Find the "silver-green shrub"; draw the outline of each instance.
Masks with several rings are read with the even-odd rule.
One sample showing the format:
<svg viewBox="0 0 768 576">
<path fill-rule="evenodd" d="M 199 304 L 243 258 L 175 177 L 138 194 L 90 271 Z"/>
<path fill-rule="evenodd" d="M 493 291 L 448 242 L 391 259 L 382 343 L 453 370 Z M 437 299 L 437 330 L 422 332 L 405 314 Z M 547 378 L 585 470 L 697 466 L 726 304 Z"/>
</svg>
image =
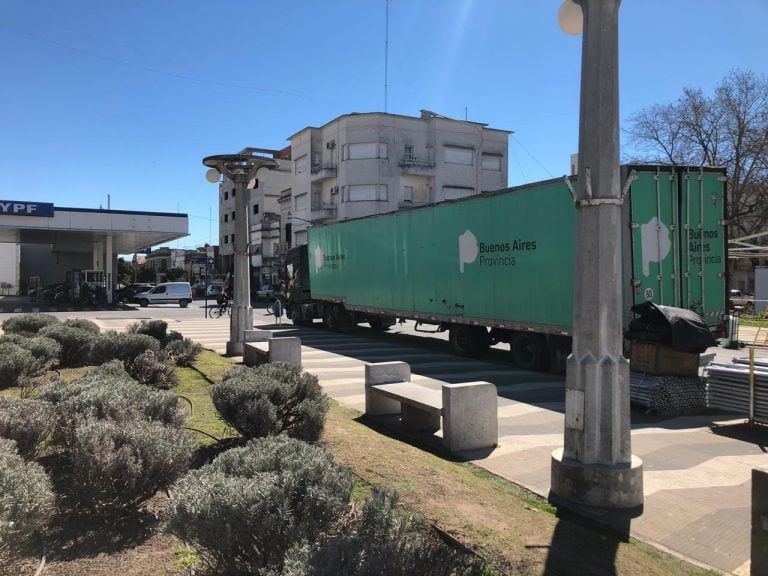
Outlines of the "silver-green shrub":
<svg viewBox="0 0 768 576">
<path fill-rule="evenodd" d="M 30 313 L 13 316 L 3 321 L 2 328 L 5 333 L 16 333 L 28 336 L 36 335 L 42 328 L 50 325 L 60 323 L 59 319 L 53 315 L 41 313 Z"/>
<path fill-rule="evenodd" d="M 97 337 L 96 335 L 88 331 L 61 323 L 56 323 L 43 328 L 38 333 L 39 335 L 51 338 L 58 342 L 61 346 L 61 351 L 59 360 L 62 367 L 75 367 L 87 365 L 92 346 Z"/>
<path fill-rule="evenodd" d="M 168 390 L 174 388 L 178 383 L 178 378 L 172 364 L 165 361 L 165 356 L 157 354 L 151 350 L 147 350 L 137 356 L 133 361 L 128 364 L 127 369 L 133 378 L 140 383 L 161 389 Z"/>
<path fill-rule="evenodd" d="M 100 332 L 100 327 L 94 322 L 90 320 L 83 318 L 71 318 L 64 320 L 63 324 L 77 328 L 91 333 L 97 336 Z"/>
<path fill-rule="evenodd" d="M 84 418 L 108 419 L 121 422 L 137 419 L 152 421 L 179 428 L 183 426 L 186 419 L 186 413 L 180 399 L 175 395 L 165 391 L 156 390 L 140 384 L 133 380 L 117 360 L 90 370 L 70 383 L 58 382 L 41 390 L 40 398 L 51 402 L 56 406 L 60 430 L 66 441 L 66 432 L 72 428 L 72 423 Z"/>
<path fill-rule="evenodd" d="M 172 484 L 187 471 L 194 446 L 191 440 L 183 429 L 143 420 L 122 421 L 85 419 L 76 426 L 67 453 L 71 465 L 72 495 L 78 502 L 90 509 L 106 507 L 133 507 L 153 496 L 158 491 Z"/>
<path fill-rule="evenodd" d="M 227 371 L 220 383 L 214 386 L 211 393 L 214 404 L 222 418 L 247 438 L 253 438 L 281 434 L 308 441 L 316 441 L 322 432 L 328 407 L 327 399 L 318 382 L 317 377 L 286 363 L 271 363 L 256 368 L 236 367 Z"/>
<path fill-rule="evenodd" d="M 34 458 L 43 442 L 51 435 L 55 426 L 55 411 L 52 404 L 43 400 L 24 398 L 0 397 L 0 438 L 15 440 L 19 454 L 26 459 Z"/>
<path fill-rule="evenodd" d="M 130 333 L 149 335 L 159 342 L 163 342 L 166 338 L 167 326 L 167 322 L 157 319 L 151 320 L 144 320 L 130 324 L 125 330 Z"/>
<path fill-rule="evenodd" d="M 336 574 L 348 576 L 409 576 L 416 574 L 423 576 L 480 576 L 485 574 L 483 562 L 471 556 L 457 552 L 429 534 L 425 527 L 412 516 L 398 507 L 398 496 L 394 493 L 375 488 L 371 496 L 364 502 L 360 514 L 352 514 L 352 520 L 342 523 L 341 529 L 324 535 L 312 545 L 297 546 L 287 552 L 286 567 L 279 576 L 302 576 Z"/>
<path fill-rule="evenodd" d="M 90 354 L 90 364 L 99 365 L 116 359 L 121 361 L 127 369 L 136 357 L 148 350 L 159 353 L 160 345 L 158 341 L 149 335 L 128 332 L 120 333 L 110 331 L 100 335 L 94 342 Z"/>
<path fill-rule="evenodd" d="M 232 449 L 219 455 L 212 463 L 190 473 L 179 481 L 172 493 L 169 526 L 171 531 L 204 552 L 204 556 L 217 573 L 233 575 L 258 573 L 262 570 L 281 570 L 286 551 L 304 541 L 314 542 L 320 533 L 328 529 L 347 509 L 352 486 L 351 474 L 348 470 L 334 463 L 331 455 L 323 448 L 283 436 L 253 440 L 244 447 Z"/>
<path fill-rule="evenodd" d="M 202 350 L 202 346 L 194 342 L 188 338 L 167 340 L 162 354 L 167 358 L 169 362 L 177 366 L 191 366 Z"/>
<path fill-rule="evenodd" d="M 30 375 L 35 364 L 35 358 L 29 350 L 11 342 L 2 342 L 0 345 L 0 388 L 12 387 L 19 384 L 19 379 L 24 376 Z"/>
<path fill-rule="evenodd" d="M 50 480 L 41 466 L 36 463 L 26 461 L 16 453 L 15 444 L 12 440 L 0 439 L 0 563 L 4 552 L 10 548 L 15 549 L 27 542 L 29 538 L 48 524 L 55 511 L 55 499 Z"/>
</svg>

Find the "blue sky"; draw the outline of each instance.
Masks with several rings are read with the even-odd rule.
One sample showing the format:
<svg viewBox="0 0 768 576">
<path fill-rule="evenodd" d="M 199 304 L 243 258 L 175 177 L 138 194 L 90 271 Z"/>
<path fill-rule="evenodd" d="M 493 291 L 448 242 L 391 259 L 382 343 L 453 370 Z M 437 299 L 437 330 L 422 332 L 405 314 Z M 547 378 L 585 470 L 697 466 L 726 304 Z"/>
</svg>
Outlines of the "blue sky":
<svg viewBox="0 0 768 576">
<path fill-rule="evenodd" d="M 283 148 L 287 137 L 307 126 L 319 126 L 344 113 L 385 111 L 385 0 L 297 0 L 285 3 L 256 0 L 3 0 L 0 15 L 0 162 L 2 199 L 52 202 L 63 207 L 106 208 L 109 194 L 111 208 L 189 213 L 191 236 L 172 243 L 175 248 L 218 242 L 216 186 L 206 183 L 201 158 L 214 154 L 233 153 L 245 147 Z M 562 34 L 555 19 L 562 0 L 390 0 L 386 112 L 417 116 L 421 109 L 514 131 L 510 139 L 509 182 L 511 186 L 566 174 L 570 154 L 577 151 L 580 38 Z M 623 0 L 620 14 L 621 120 L 643 107 L 675 100 L 687 85 L 709 92 L 733 68 L 767 74 L 768 58 L 764 37 L 768 0 Z"/>
</svg>

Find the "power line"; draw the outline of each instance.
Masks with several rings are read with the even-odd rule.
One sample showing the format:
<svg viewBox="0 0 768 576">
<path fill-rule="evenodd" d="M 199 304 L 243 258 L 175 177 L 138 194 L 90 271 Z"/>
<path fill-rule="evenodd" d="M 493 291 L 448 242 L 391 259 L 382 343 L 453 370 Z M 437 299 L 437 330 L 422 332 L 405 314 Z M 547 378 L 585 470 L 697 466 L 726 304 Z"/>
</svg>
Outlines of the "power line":
<svg viewBox="0 0 768 576">
<path fill-rule="evenodd" d="M 528 149 L 513 135 L 515 134 L 510 134 L 510 137 L 531 157 L 550 177 L 554 178 L 556 176 L 550 172 Z"/>
</svg>

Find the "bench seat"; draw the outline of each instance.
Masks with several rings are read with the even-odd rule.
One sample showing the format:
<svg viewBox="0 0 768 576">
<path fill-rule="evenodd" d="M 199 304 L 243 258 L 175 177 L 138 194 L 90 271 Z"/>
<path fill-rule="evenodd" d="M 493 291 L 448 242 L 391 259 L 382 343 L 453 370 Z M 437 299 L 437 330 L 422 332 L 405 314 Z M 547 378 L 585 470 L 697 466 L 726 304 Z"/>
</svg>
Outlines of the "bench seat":
<svg viewBox="0 0 768 576">
<path fill-rule="evenodd" d="M 444 384 L 437 390 L 410 382 L 410 366 L 403 362 L 388 362 L 375 364 L 365 364 L 365 387 L 366 415 L 399 414 L 402 428 L 407 431 L 443 431 L 443 446 L 450 452 L 493 448 L 498 440 L 497 394 L 495 386 L 487 382 L 473 382 L 457 384 Z"/>
</svg>

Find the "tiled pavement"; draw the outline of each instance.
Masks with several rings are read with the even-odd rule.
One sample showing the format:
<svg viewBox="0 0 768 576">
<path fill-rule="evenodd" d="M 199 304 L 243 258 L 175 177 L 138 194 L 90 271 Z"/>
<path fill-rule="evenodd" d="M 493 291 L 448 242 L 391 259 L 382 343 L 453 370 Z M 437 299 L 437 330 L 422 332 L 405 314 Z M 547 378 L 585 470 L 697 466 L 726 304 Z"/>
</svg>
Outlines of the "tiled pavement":
<svg viewBox="0 0 768 576">
<path fill-rule="evenodd" d="M 747 429 L 743 418 L 724 414 L 667 418 L 644 414 L 641 410 L 632 409 L 632 452 L 644 461 L 644 513 L 631 521 L 631 534 L 699 563 L 730 573 L 749 574 L 750 545 L 750 476 L 752 467 L 768 467 L 768 431 Z M 363 384 L 363 363 L 402 360 L 411 364 L 414 381 L 437 388 L 444 382 L 486 380 L 495 384 L 499 392 L 499 448 L 474 463 L 546 497 L 549 492 L 551 451 L 562 445 L 564 398 L 562 377 L 516 370 L 503 366 L 365 338 L 358 335 L 329 333 L 320 329 L 298 329 L 288 324 L 281 328 L 301 337 L 304 369 L 317 375 L 328 395 L 345 405 L 362 411 L 364 403 Z M 229 334 L 229 322 L 224 319 L 169 320 L 169 327 L 213 350 L 223 353 Z M 121 330 L 135 318 L 105 316 L 95 318 L 102 328 Z"/>
</svg>

